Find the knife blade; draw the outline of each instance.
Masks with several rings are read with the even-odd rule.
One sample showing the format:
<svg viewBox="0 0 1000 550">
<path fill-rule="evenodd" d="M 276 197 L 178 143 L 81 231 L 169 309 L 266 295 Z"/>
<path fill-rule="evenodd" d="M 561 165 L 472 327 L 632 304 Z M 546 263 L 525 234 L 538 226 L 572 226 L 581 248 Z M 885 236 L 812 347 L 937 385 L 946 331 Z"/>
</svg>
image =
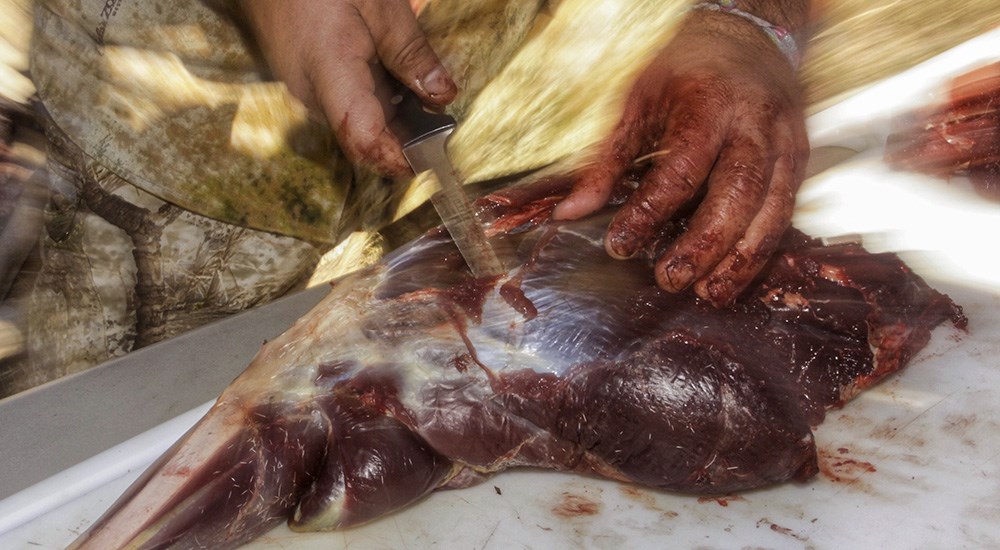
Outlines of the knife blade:
<svg viewBox="0 0 1000 550">
<path fill-rule="evenodd" d="M 505 262 L 490 243 L 485 233 L 484 228 L 447 154 L 447 143 L 458 123 L 449 115 L 426 110 L 416 94 L 402 86 L 400 90 L 391 100 L 397 110 L 390 127 L 402 144 L 403 154 L 416 174 L 430 170 L 436 179 L 438 191 L 431 196 L 431 202 L 474 276 L 479 277 L 497 276 L 507 272 Z"/>
</svg>

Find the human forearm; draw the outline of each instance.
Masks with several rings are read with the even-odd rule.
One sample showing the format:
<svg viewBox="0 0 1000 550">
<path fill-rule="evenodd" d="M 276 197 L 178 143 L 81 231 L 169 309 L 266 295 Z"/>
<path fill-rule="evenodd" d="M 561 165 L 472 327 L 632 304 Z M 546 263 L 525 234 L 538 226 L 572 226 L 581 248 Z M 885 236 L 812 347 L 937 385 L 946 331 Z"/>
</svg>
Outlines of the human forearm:
<svg viewBox="0 0 1000 550">
<path fill-rule="evenodd" d="M 704 31 L 725 36 L 752 44 L 766 36 L 790 63 L 793 69 L 797 69 L 802 57 L 803 46 L 808 39 L 810 20 L 817 16 L 816 4 L 807 0 L 712 0 L 695 2 L 692 6 L 692 12 L 710 15 L 706 17 L 696 18 L 697 22 L 688 26 L 693 29 L 699 27 Z"/>
</svg>

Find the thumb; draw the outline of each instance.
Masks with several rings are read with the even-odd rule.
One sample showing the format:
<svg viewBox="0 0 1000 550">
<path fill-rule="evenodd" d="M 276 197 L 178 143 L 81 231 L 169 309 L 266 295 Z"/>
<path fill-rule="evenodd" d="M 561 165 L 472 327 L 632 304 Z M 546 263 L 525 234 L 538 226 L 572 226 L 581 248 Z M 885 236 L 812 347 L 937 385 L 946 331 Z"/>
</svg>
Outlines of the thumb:
<svg viewBox="0 0 1000 550">
<path fill-rule="evenodd" d="M 384 66 L 398 79 L 419 95 L 425 102 L 442 106 L 452 102 L 457 94 L 457 87 L 424 35 L 407 0 L 392 0 L 387 2 L 364 2 L 361 9 L 372 36 L 379 58 Z"/>
</svg>

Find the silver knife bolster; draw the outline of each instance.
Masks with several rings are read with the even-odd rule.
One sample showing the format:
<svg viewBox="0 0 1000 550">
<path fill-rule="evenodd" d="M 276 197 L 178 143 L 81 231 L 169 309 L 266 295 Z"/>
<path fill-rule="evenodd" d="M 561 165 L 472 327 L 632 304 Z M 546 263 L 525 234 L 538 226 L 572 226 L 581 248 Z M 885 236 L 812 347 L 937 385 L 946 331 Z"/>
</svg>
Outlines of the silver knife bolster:
<svg viewBox="0 0 1000 550">
<path fill-rule="evenodd" d="M 452 170 L 450 162 L 447 156 L 447 143 L 455 128 L 454 125 L 442 127 L 431 133 L 425 134 L 406 143 L 402 148 L 404 156 L 416 174 L 429 170 L 437 171 L 441 166 L 446 166 L 448 170 Z"/>
</svg>

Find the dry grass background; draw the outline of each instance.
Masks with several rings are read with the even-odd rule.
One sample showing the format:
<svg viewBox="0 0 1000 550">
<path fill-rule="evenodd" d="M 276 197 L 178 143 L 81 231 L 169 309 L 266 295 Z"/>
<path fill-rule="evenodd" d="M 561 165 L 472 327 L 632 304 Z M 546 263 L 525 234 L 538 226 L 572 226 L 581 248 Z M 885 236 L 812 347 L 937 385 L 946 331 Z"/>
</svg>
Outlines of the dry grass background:
<svg viewBox="0 0 1000 550">
<path fill-rule="evenodd" d="M 900 72 L 976 36 L 1000 26 L 1000 1 L 988 0 L 828 0 L 822 3 L 822 15 L 817 19 L 802 75 L 809 102 L 814 106 L 822 106 L 855 89 Z"/>
</svg>

